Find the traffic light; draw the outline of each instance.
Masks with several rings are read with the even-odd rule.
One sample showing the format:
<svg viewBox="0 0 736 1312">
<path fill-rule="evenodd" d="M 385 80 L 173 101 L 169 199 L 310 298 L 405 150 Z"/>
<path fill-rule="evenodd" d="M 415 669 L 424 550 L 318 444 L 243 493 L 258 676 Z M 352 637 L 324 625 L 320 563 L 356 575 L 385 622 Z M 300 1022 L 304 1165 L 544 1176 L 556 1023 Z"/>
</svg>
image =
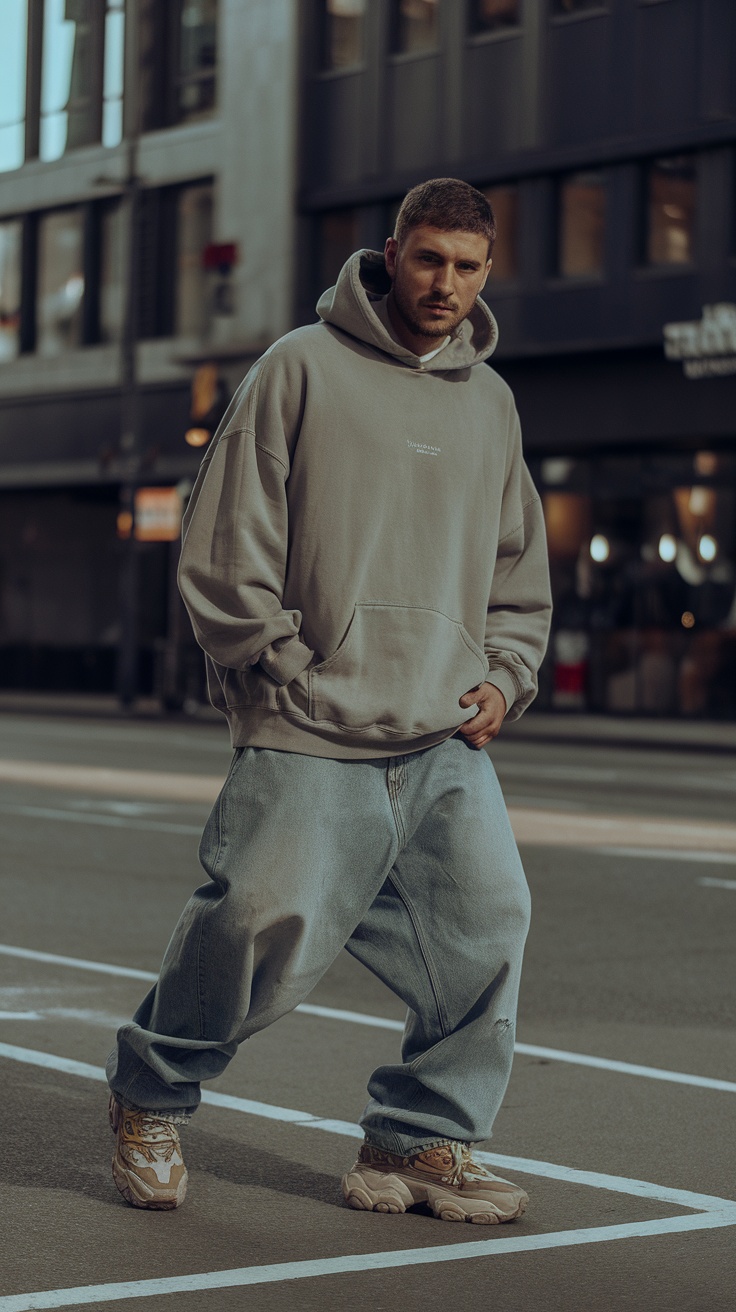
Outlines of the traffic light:
<svg viewBox="0 0 736 1312">
<path fill-rule="evenodd" d="M 190 425 L 185 434 L 185 440 L 191 447 L 203 447 L 207 445 L 221 421 L 229 402 L 228 390 L 216 363 L 208 362 L 199 366 L 194 375 L 191 388 Z"/>
</svg>

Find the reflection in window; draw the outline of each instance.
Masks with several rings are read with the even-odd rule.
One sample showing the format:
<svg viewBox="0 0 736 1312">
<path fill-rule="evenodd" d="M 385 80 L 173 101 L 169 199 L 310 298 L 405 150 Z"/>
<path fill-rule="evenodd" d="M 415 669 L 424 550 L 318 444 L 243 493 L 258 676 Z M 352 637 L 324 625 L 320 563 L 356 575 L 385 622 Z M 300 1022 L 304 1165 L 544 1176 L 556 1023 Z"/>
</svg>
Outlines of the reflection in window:
<svg viewBox="0 0 736 1312">
<path fill-rule="evenodd" d="M 565 277 L 580 277 L 603 274 L 605 263 L 605 235 L 606 193 L 604 175 L 599 172 L 583 172 L 570 175 L 562 181 L 559 192 L 558 233 L 558 272 Z"/>
<path fill-rule="evenodd" d="M 125 25 L 124 0 L 107 0 L 104 35 L 103 95 L 102 118 L 102 143 L 106 146 L 115 146 L 122 140 L 123 130 L 124 31 Z"/>
<path fill-rule="evenodd" d="M 647 237 L 646 252 L 648 264 L 687 264 L 693 259 L 696 201 L 696 168 L 693 156 L 678 156 L 654 160 L 649 167 L 647 179 Z"/>
<path fill-rule="evenodd" d="M 358 247 L 358 212 L 354 209 L 343 209 L 322 214 L 318 221 L 318 260 L 320 291 L 333 285 L 346 261 Z"/>
<path fill-rule="evenodd" d="M 492 253 L 493 263 L 490 277 L 495 281 L 506 281 L 516 279 L 518 272 L 518 188 L 514 185 L 500 185 L 484 189 L 483 193 L 490 204 L 496 221 L 497 234 Z"/>
<path fill-rule="evenodd" d="M 472 0 L 469 11 L 470 32 L 477 34 L 519 26 L 521 5 L 520 0 Z"/>
<path fill-rule="evenodd" d="M 417 54 L 437 50 L 439 43 L 439 0 L 394 0 L 394 37 L 393 48 L 396 53 L 413 53 Z"/>
<path fill-rule="evenodd" d="M 211 112 L 215 105 L 217 39 L 217 0 L 182 0 L 179 36 L 178 107 L 177 121 L 186 121 Z"/>
<path fill-rule="evenodd" d="M 22 225 L 19 219 L 7 222 L 0 223 L 0 362 L 11 360 L 18 355 L 20 347 L 21 260 Z"/>
<path fill-rule="evenodd" d="M 90 0 L 44 0 L 40 138 L 40 158 L 47 161 L 59 158 L 69 149 L 100 141 L 114 147 L 122 138 L 123 51 L 124 43 L 124 0 L 107 0 L 103 3 L 94 3 Z"/>
<path fill-rule="evenodd" d="M 176 240 L 176 287 L 175 334 L 187 336 L 204 336 L 208 328 L 211 310 L 203 261 L 203 250 L 212 239 L 213 213 L 213 189 L 210 183 L 181 189 L 177 195 Z"/>
<path fill-rule="evenodd" d="M 124 282 L 126 261 L 124 211 L 120 202 L 114 201 L 102 206 L 100 226 L 99 301 L 99 333 L 101 342 L 114 342 L 120 340 L 123 322 L 125 286 Z"/>
<path fill-rule="evenodd" d="M 83 212 L 79 207 L 48 213 L 40 218 L 38 236 L 37 346 L 40 355 L 51 356 L 82 344 L 82 305 L 84 293 L 83 254 Z"/>
<path fill-rule="evenodd" d="M 216 104 L 218 0 L 169 0 L 165 5 L 159 0 L 138 0 L 139 85 L 142 129 L 148 131 L 201 117 L 212 112 Z"/>
<path fill-rule="evenodd" d="M 363 58 L 364 22 L 366 7 L 366 0 L 324 0 L 322 65 L 327 69 L 340 69 L 360 64 Z"/>
<path fill-rule="evenodd" d="M 2 39 L 0 43 L 0 171 L 17 168 L 23 163 L 24 151 L 25 82 L 26 64 L 27 0 L 2 0 Z"/>
</svg>

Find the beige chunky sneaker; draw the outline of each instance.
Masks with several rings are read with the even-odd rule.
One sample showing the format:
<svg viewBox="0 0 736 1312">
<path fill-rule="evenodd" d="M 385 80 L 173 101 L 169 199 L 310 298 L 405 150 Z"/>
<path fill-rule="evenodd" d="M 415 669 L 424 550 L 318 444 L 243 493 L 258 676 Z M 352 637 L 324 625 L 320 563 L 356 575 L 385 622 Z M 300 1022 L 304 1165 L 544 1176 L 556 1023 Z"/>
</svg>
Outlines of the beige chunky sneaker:
<svg viewBox="0 0 736 1312">
<path fill-rule="evenodd" d="M 152 1209 L 174 1209 L 183 1202 L 186 1192 L 188 1176 L 183 1160 L 177 1125 L 172 1119 L 149 1112 L 126 1110 L 111 1094 L 109 1102 L 110 1124 L 116 1135 L 116 1146 L 112 1161 L 112 1173 L 116 1186 L 127 1202 L 134 1207 Z"/>
<path fill-rule="evenodd" d="M 495 1224 L 515 1219 L 524 1212 L 529 1197 L 522 1188 L 494 1175 L 483 1166 L 473 1161 L 468 1144 L 450 1141 L 428 1149 L 402 1156 L 364 1142 L 355 1165 L 342 1180 L 343 1195 L 351 1208 L 389 1213 L 401 1213 L 414 1204 L 427 1203 L 436 1218 L 448 1221 L 468 1221 L 478 1224 Z"/>
</svg>

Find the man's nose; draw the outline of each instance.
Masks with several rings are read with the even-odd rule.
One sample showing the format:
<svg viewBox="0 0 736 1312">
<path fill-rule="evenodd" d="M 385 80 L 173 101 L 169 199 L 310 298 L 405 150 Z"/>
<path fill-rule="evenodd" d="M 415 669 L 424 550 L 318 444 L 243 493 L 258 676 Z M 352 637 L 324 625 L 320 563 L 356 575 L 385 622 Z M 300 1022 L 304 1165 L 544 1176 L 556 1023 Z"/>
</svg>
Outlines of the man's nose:
<svg viewBox="0 0 736 1312">
<path fill-rule="evenodd" d="M 438 267 L 433 284 L 433 289 L 436 293 L 447 297 L 452 294 L 454 287 L 454 280 L 452 274 L 452 270 L 449 265 L 444 267 Z"/>
</svg>

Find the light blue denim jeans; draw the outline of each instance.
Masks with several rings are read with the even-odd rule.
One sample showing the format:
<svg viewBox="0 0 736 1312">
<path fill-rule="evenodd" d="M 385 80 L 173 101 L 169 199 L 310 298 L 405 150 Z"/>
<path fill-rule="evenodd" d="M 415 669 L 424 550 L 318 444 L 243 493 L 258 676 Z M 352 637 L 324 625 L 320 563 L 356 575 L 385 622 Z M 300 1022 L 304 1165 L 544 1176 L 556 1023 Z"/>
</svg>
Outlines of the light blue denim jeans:
<svg viewBox="0 0 736 1312">
<path fill-rule="evenodd" d="M 499 785 L 490 758 L 458 736 L 416 753 L 364 761 L 336 760 L 250 747 L 236 750 L 225 783 L 204 830 L 199 856 L 209 880 L 190 897 L 168 947 L 158 980 L 129 1024 L 122 1027 L 107 1066 L 111 1089 L 125 1106 L 187 1116 L 200 1101 L 200 1082 L 220 1075 L 243 1040 L 279 1019 L 307 997 L 344 945 L 409 1007 L 399 1060 L 374 1071 L 361 1124 L 369 1141 L 396 1153 L 450 1139 L 470 1142 L 489 1137 L 509 1079 L 513 1055 L 518 986 L 529 917 L 529 893 Z"/>
</svg>

